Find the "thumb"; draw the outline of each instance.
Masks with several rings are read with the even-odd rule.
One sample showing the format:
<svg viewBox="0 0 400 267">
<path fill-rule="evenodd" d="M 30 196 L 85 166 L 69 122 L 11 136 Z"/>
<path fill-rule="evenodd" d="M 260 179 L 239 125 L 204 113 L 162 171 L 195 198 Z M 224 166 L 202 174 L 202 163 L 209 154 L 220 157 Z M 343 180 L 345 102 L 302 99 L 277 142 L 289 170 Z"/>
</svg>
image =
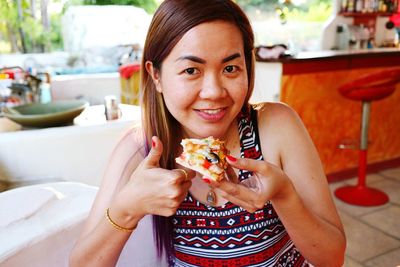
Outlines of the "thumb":
<svg viewBox="0 0 400 267">
<path fill-rule="evenodd" d="M 147 157 L 146 158 L 146 165 L 150 167 L 159 167 L 159 161 L 162 155 L 163 149 L 163 145 L 161 141 L 158 137 L 154 136 L 152 138 L 152 147 Z"/>
</svg>

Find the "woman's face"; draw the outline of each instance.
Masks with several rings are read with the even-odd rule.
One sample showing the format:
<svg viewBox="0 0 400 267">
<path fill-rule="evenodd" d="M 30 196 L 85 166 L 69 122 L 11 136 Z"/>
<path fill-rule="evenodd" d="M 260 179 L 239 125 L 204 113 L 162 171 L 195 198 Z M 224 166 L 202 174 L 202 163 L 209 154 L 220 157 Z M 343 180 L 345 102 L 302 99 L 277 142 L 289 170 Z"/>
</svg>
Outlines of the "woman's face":
<svg viewBox="0 0 400 267">
<path fill-rule="evenodd" d="M 167 107 L 170 112 L 182 126 L 185 137 L 198 138 L 203 138 L 211 135 L 215 137 L 223 138 L 232 124 L 243 105 L 248 89 L 248 83 L 242 36 L 238 28 L 232 24 L 221 21 L 202 23 L 188 31 L 172 50 L 168 56 L 162 63 L 161 73 L 153 74 L 157 90 L 162 93 Z"/>
</svg>

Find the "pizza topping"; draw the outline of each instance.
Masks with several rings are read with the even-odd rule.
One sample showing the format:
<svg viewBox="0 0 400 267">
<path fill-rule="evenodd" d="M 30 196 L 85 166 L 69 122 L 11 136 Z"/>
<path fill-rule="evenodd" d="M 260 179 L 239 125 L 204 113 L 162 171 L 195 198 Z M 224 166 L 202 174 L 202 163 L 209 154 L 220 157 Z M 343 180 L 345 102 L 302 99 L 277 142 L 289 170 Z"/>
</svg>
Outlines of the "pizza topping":
<svg viewBox="0 0 400 267">
<path fill-rule="evenodd" d="M 204 139 L 183 139 L 181 143 L 183 150 L 182 154 L 175 160 L 180 164 L 193 169 L 199 172 L 205 176 L 213 179 L 218 181 L 224 178 L 224 172 L 228 165 L 225 158 L 226 158 L 227 150 L 225 147 L 224 142 L 219 140 L 212 137 L 209 137 Z"/>
<path fill-rule="evenodd" d="M 207 169 L 209 169 L 211 165 L 212 164 L 208 161 L 204 161 L 202 166 Z"/>
<path fill-rule="evenodd" d="M 207 155 L 206 156 L 207 161 L 209 161 L 211 163 L 217 164 L 219 162 L 219 158 L 218 155 L 213 152 L 211 152 Z"/>
</svg>

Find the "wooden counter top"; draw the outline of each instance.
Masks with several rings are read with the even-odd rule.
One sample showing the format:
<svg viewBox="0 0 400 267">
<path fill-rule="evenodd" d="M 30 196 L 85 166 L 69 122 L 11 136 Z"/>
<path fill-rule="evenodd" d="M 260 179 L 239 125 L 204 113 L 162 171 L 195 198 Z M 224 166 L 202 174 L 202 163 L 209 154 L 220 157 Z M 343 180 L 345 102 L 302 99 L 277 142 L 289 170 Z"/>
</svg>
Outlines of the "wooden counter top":
<svg viewBox="0 0 400 267">
<path fill-rule="evenodd" d="M 359 68 L 384 67 L 395 66 L 400 66 L 400 48 L 376 48 L 374 49 L 338 51 L 323 51 L 301 52 L 294 56 L 275 59 L 270 59 L 266 60 L 258 59 L 259 62 L 279 62 L 283 64 L 283 75 L 290 75 L 308 73 L 328 71 L 343 70 Z"/>
</svg>

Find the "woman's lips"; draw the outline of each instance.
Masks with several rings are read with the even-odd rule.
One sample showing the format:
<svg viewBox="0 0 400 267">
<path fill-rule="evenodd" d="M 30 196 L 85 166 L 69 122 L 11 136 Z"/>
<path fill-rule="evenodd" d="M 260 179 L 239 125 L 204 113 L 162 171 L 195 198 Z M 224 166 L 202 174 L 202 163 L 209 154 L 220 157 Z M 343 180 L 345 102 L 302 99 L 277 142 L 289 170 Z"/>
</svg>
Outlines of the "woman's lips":
<svg viewBox="0 0 400 267">
<path fill-rule="evenodd" d="M 225 115 L 227 111 L 227 109 L 225 108 L 220 108 L 218 109 L 195 109 L 195 112 L 203 119 L 210 122 L 215 122 L 221 120 Z"/>
</svg>

